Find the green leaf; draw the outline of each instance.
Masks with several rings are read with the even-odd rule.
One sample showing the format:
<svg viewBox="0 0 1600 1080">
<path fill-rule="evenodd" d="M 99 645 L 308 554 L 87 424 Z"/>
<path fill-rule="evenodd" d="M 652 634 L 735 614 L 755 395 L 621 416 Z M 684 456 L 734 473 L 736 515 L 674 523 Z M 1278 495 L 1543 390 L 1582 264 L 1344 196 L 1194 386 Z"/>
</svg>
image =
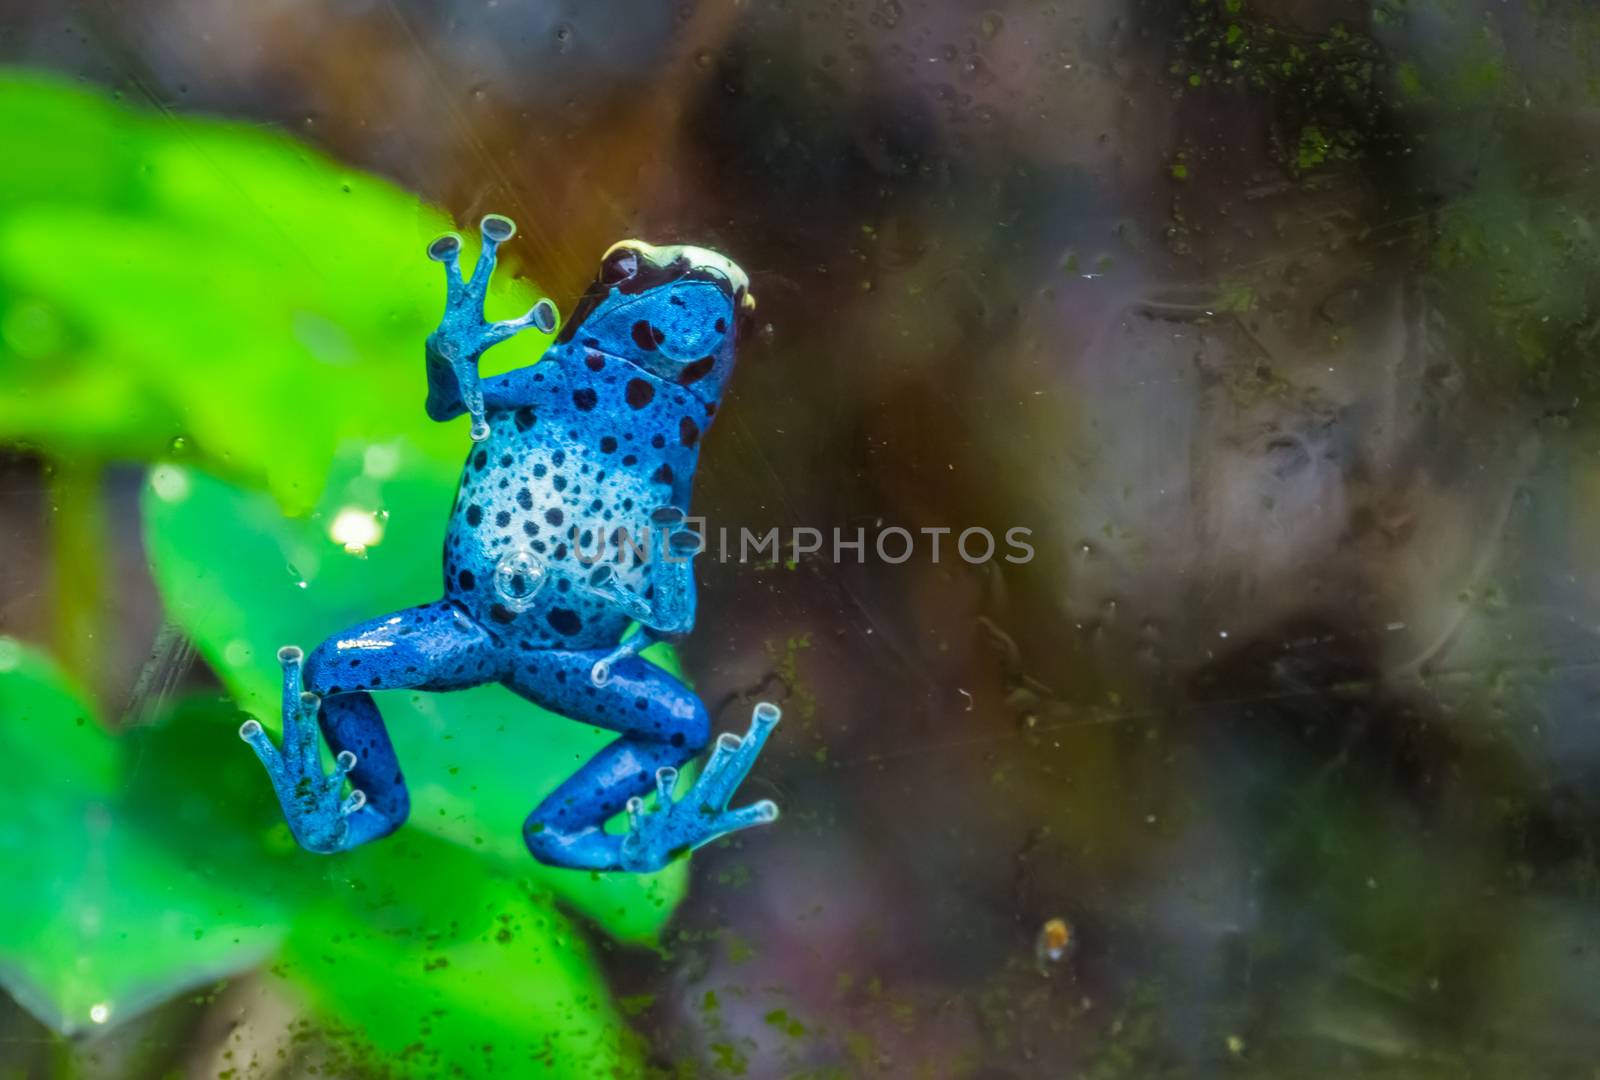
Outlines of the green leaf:
<svg viewBox="0 0 1600 1080">
<path fill-rule="evenodd" d="M 192 845 L 187 857 L 166 842 L 179 833 L 179 818 L 165 813 L 151 829 L 118 805 L 124 776 L 155 768 L 155 762 L 134 757 L 122 765 L 117 743 L 100 728 L 84 698 L 48 661 L 8 639 L 0 639 L 0 760 L 7 762 L 5 799 L 0 801 L 0 862 L 8 885 L 0 893 L 0 982 L 34 1014 L 64 1033 L 117 1020 L 176 992 L 254 964 L 276 947 L 288 929 L 280 894 L 224 878 L 204 859 L 204 845 Z M 169 811 L 185 799 L 180 777 L 170 777 Z M 191 839 L 204 837 L 202 820 Z"/>
<path fill-rule="evenodd" d="M 111 788 L 116 778 L 116 750 L 96 720 L 88 695 L 69 681 L 48 658 L 10 637 L 0 637 L 0 738 L 5 752 L 0 755 L 19 784 L 8 793 L 7 802 L 13 806 L 23 805 L 29 797 L 51 802 L 60 795 L 80 798 L 98 796 Z M 41 782 L 46 773 L 56 776 L 56 788 Z"/>
<path fill-rule="evenodd" d="M 275 731 L 281 691 L 276 649 L 291 642 L 308 649 L 356 623 L 439 598 L 441 550 L 458 469 L 442 469 L 404 440 L 378 444 L 347 443 L 337 459 L 321 501 L 308 518 L 288 519 L 269 497 L 247 492 L 197 470 L 165 465 L 153 472 L 143 503 L 153 573 L 174 618 L 244 706 Z M 591 874 L 544 868 L 534 862 L 521 841 L 521 824 L 534 805 L 614 735 L 550 714 L 496 685 L 447 695 L 391 691 L 375 695 L 412 788 L 412 815 L 406 829 L 420 829 L 528 875 L 626 941 L 650 941 L 683 893 L 685 869 L 681 863 L 657 875 Z M 360 515 L 380 537 L 357 556 L 331 537 L 348 515 Z M 247 755 L 229 726 L 216 731 L 216 752 Z M 671 663 L 664 649 L 651 658 Z"/>
<path fill-rule="evenodd" d="M 271 490 L 291 510 L 309 507 L 320 492 L 335 448 L 346 438 L 382 439 L 404 431 L 421 452 L 439 462 L 458 460 L 464 423 L 429 426 L 422 414 L 422 341 L 437 320 L 443 299 L 442 272 L 422 255 L 427 240 L 450 227 L 444 216 L 384 181 L 348 170 L 283 136 L 236 123 L 171 118 L 117 106 L 96 93 L 40 76 L 0 73 L 0 271 L 0 438 L 29 442 L 59 456 L 153 460 L 170 455 L 177 440 L 215 470 Z M 522 312 L 537 295 L 502 268 L 491 291 L 491 311 Z M 549 339 L 530 332 L 494 351 L 500 368 L 526 362 L 543 350 Z"/>
<path fill-rule="evenodd" d="M 299 922 L 277 970 L 302 985 L 321 1012 L 333 1054 L 327 1070 L 335 1076 L 391 1070 L 406 1075 L 527 1076 L 590 1078 L 638 1075 L 636 1056 L 587 947 L 547 894 L 495 871 L 493 863 L 415 830 L 337 858 L 327 900 Z"/>
</svg>

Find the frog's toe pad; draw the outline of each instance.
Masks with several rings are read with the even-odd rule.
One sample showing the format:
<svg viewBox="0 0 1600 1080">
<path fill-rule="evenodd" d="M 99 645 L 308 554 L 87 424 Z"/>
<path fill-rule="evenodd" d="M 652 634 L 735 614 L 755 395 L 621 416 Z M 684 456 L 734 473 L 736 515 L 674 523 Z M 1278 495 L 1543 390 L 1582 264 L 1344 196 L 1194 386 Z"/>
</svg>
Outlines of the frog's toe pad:
<svg viewBox="0 0 1600 1080">
<path fill-rule="evenodd" d="M 453 262 L 458 259 L 461 248 L 461 238 L 455 233 L 446 233 L 433 240 L 426 249 L 428 258 L 437 262 Z"/>
<path fill-rule="evenodd" d="M 494 213 L 489 213 L 482 218 L 480 224 L 480 232 L 485 241 L 496 244 L 503 243 L 516 234 L 516 224 L 507 216 Z"/>
</svg>

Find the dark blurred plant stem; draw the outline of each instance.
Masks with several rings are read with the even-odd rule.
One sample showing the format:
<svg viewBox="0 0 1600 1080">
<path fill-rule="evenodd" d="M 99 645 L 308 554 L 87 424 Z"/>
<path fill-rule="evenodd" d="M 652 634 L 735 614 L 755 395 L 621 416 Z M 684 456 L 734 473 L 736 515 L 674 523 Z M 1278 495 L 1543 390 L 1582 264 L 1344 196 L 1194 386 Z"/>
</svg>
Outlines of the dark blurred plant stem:
<svg viewBox="0 0 1600 1080">
<path fill-rule="evenodd" d="M 103 630 L 107 624 L 104 564 L 107 550 L 105 512 L 102 488 L 103 464 L 95 459 L 55 460 L 49 474 L 49 493 L 52 510 L 51 561 L 54 577 L 54 621 L 55 651 L 62 664 L 87 690 L 98 691 L 103 666 L 101 659 L 107 644 Z"/>
</svg>

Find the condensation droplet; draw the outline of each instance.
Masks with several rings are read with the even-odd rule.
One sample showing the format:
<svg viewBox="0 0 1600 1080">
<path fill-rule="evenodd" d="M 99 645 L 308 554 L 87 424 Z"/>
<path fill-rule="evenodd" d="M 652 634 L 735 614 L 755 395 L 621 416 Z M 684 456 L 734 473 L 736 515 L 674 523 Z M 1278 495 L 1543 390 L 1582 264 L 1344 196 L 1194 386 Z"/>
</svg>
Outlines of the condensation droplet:
<svg viewBox="0 0 1600 1080">
<path fill-rule="evenodd" d="M 508 553 L 500 559 L 496 566 L 494 583 L 496 592 L 507 606 L 515 610 L 522 610 L 531 605 L 546 577 L 546 570 L 540 559 L 530 550 L 520 549 Z"/>
</svg>

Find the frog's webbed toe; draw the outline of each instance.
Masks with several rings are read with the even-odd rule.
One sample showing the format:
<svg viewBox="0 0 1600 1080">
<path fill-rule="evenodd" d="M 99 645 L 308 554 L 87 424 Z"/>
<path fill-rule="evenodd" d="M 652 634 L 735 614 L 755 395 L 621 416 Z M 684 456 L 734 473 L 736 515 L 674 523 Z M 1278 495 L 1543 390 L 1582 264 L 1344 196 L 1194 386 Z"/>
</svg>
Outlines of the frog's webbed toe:
<svg viewBox="0 0 1600 1080">
<path fill-rule="evenodd" d="M 530 327 L 547 334 L 555 329 L 558 313 L 553 303 L 543 297 L 520 318 L 489 323 L 484 318 L 484 300 L 497 260 L 498 247 L 515 235 L 516 226 L 509 217 L 488 213 L 480 223 L 481 250 L 470 279 L 464 279 L 460 266 L 461 238 L 452 232 L 436 238 L 427 248 L 428 258 L 444 264 L 447 286 L 446 308 L 438 327 L 429 339 L 429 347 L 450 365 L 459 383 L 461 399 L 472 419 L 471 435 L 475 442 L 485 440 L 489 435 L 476 361 L 486 349 Z"/>
<path fill-rule="evenodd" d="M 661 868 L 677 855 L 738 830 L 775 821 L 780 814 L 777 805 L 768 799 L 730 810 L 728 802 L 753 765 L 781 714 L 778 706 L 763 702 L 756 706 L 749 731 L 742 737 L 728 733 L 719 736 L 708 764 L 682 799 L 672 798 L 679 771 L 665 767 L 656 772 L 657 806 L 649 811 L 639 797 L 627 803 L 629 826 L 620 851 L 623 868 L 642 873 Z"/>
</svg>

